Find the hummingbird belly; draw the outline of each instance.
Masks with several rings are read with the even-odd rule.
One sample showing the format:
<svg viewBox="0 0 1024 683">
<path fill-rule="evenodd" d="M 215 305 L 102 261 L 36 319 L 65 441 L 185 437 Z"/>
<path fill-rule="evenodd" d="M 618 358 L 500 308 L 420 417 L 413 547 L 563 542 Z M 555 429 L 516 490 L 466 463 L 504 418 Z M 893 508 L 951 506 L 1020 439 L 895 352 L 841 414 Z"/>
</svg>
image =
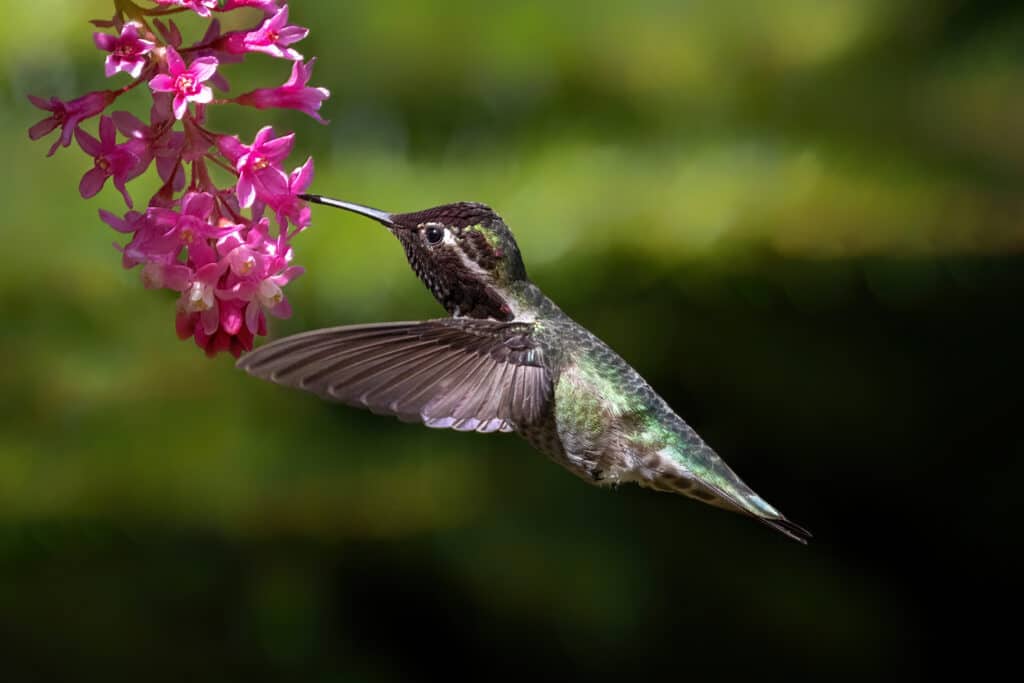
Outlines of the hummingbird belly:
<svg viewBox="0 0 1024 683">
<path fill-rule="evenodd" d="M 595 365 L 584 358 L 576 358 L 562 367 L 555 381 L 551 408 L 540 422 L 520 430 L 520 434 L 533 446 L 584 480 L 596 484 L 611 484 L 638 480 L 636 453 L 627 438 L 637 420 L 639 403 L 613 385 Z"/>
<path fill-rule="evenodd" d="M 588 483 L 606 485 L 634 482 L 647 488 L 684 495 L 718 507 L 749 514 L 753 512 L 777 514 L 749 489 L 697 434 L 658 397 L 634 370 L 625 366 L 603 364 L 580 355 L 564 365 L 556 380 L 552 408 L 541 422 L 521 430 L 521 434 L 536 448 Z"/>
</svg>

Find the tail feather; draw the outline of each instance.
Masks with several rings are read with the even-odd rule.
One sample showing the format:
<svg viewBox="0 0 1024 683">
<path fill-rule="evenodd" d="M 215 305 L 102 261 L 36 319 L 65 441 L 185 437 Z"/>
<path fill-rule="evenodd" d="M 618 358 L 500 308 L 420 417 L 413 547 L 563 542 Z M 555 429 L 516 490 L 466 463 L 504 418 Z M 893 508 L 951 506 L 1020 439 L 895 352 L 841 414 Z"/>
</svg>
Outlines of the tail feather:
<svg viewBox="0 0 1024 683">
<path fill-rule="evenodd" d="M 756 519 L 767 526 L 776 530 L 782 533 L 788 537 L 804 545 L 812 538 L 812 534 L 808 530 L 784 517 L 774 518 L 768 518 L 760 516 L 755 516 Z"/>
<path fill-rule="evenodd" d="M 806 545 L 812 537 L 811 533 L 803 527 L 789 520 L 776 509 L 765 501 L 737 479 L 737 485 L 732 487 L 734 491 L 728 491 L 705 482 L 700 483 L 712 490 L 719 498 L 713 503 L 722 508 L 748 516 L 800 543 Z"/>
</svg>

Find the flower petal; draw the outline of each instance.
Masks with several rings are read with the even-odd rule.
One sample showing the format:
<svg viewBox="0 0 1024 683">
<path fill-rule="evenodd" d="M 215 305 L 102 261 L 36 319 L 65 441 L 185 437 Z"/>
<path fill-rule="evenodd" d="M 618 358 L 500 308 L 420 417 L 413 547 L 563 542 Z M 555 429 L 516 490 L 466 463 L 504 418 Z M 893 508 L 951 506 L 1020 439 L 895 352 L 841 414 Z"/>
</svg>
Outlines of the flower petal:
<svg viewBox="0 0 1024 683">
<path fill-rule="evenodd" d="M 218 329 L 220 322 L 220 317 L 218 307 L 215 301 L 213 306 L 201 312 L 200 315 L 203 331 L 208 335 L 213 335 Z"/>
<path fill-rule="evenodd" d="M 186 71 L 185 63 L 177 51 L 172 46 L 167 46 L 166 51 L 166 57 L 169 73 L 173 76 L 177 76 Z"/>
<path fill-rule="evenodd" d="M 116 126 L 112 118 L 105 115 L 101 117 L 99 127 L 100 141 L 105 151 L 110 151 L 116 145 Z"/>
<path fill-rule="evenodd" d="M 261 147 L 273 133 L 273 127 L 268 125 L 263 127 L 257 132 L 252 145 L 253 148 Z"/>
<path fill-rule="evenodd" d="M 210 214 L 213 208 L 213 198 L 209 193 L 203 192 L 190 192 L 182 199 L 182 213 L 188 215 L 200 218 L 205 220 Z"/>
<path fill-rule="evenodd" d="M 213 76 L 217 69 L 219 62 L 215 57 L 200 57 L 193 61 L 190 67 L 190 71 L 198 81 L 203 82 L 208 80 Z"/>
<path fill-rule="evenodd" d="M 217 136 L 217 148 L 223 154 L 233 163 L 237 162 L 240 157 L 245 154 L 246 150 L 238 138 L 234 136 L 224 135 Z"/>
<path fill-rule="evenodd" d="M 270 309 L 270 312 L 274 314 L 277 318 L 284 319 L 290 318 L 292 314 L 292 308 L 286 297 L 281 299 L 275 306 Z"/>
<path fill-rule="evenodd" d="M 157 92 L 172 92 L 175 90 L 173 77 L 166 74 L 159 74 L 152 78 L 148 83 L 151 89 Z"/>
<path fill-rule="evenodd" d="M 289 190 L 291 194 L 299 194 L 304 193 L 311 183 L 313 178 L 314 170 L 313 157 L 308 157 L 306 162 L 300 167 L 294 170 L 289 179 Z"/>
<path fill-rule="evenodd" d="M 241 208 L 247 208 L 251 206 L 255 200 L 256 196 L 255 188 L 248 174 L 241 174 L 236 187 L 236 194 Z"/>
<path fill-rule="evenodd" d="M 266 142 L 260 146 L 260 153 L 273 162 L 283 160 L 290 152 L 294 143 L 295 133 L 289 133 L 289 134 Z M 254 147 L 258 146 L 254 143 Z"/>
<path fill-rule="evenodd" d="M 176 93 L 173 102 L 173 110 L 175 118 L 179 120 L 183 118 L 187 110 L 188 102 L 186 97 L 180 93 Z"/>
<path fill-rule="evenodd" d="M 34 106 L 47 111 L 54 112 L 59 107 L 55 97 L 49 100 L 30 94 L 26 96 Z"/>
<path fill-rule="evenodd" d="M 130 112 L 121 110 L 112 113 L 111 117 L 116 124 L 118 129 L 125 137 L 132 138 L 143 138 L 148 130 L 148 126 Z"/>
<path fill-rule="evenodd" d="M 133 203 L 125 185 L 125 181 L 121 178 L 117 177 L 114 177 L 114 185 L 121 193 L 128 207 L 131 208 L 133 207 Z"/>
<path fill-rule="evenodd" d="M 89 156 L 96 157 L 102 153 L 102 147 L 99 141 L 91 135 L 80 128 L 75 128 L 75 137 L 81 147 Z"/>
<path fill-rule="evenodd" d="M 236 334 L 241 330 L 243 323 L 243 311 L 236 305 L 221 305 L 220 320 L 221 328 L 232 335 Z"/>
<path fill-rule="evenodd" d="M 178 291 L 183 291 L 187 285 L 192 276 L 192 271 L 186 266 L 178 264 L 169 266 L 164 269 L 163 275 L 164 281 L 164 287 Z"/>
<path fill-rule="evenodd" d="M 109 52 L 116 48 L 117 38 L 109 34 L 94 32 L 93 37 L 94 43 L 98 49 Z"/>
<path fill-rule="evenodd" d="M 102 187 L 109 176 L 106 172 L 97 167 L 94 167 L 84 174 L 80 182 L 79 190 L 82 198 L 90 198 L 96 195 Z"/>
<path fill-rule="evenodd" d="M 246 326 L 250 332 L 256 334 L 258 330 L 259 316 L 261 312 L 261 308 L 256 301 L 250 301 L 245 308 L 245 320 Z"/>
<path fill-rule="evenodd" d="M 31 140 L 36 140 L 46 135 L 55 129 L 60 123 L 53 117 L 48 117 L 38 122 L 31 127 L 28 132 Z"/>
<path fill-rule="evenodd" d="M 195 102 L 205 104 L 213 100 L 213 96 L 212 89 L 208 86 L 203 86 L 198 93 L 188 98 Z"/>
<path fill-rule="evenodd" d="M 193 332 L 195 328 L 196 315 L 181 311 L 176 315 L 175 326 L 177 335 L 181 340 L 185 340 L 193 336 Z"/>
</svg>

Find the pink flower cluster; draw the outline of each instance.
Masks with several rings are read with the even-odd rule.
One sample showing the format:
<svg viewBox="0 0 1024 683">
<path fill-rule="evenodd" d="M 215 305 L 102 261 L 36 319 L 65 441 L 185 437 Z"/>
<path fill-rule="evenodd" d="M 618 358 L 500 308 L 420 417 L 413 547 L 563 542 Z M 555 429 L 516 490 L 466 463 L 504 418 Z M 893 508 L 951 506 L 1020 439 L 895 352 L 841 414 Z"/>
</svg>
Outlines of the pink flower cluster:
<svg viewBox="0 0 1024 683">
<path fill-rule="evenodd" d="M 266 335 L 266 312 L 283 319 L 292 313 L 282 288 L 303 271 L 292 263 L 291 239 L 310 224 L 310 209 L 298 196 L 308 188 L 313 176 L 312 158 L 288 173 L 283 166 L 293 147 L 294 134 L 277 136 L 269 125 L 260 130 L 250 144 L 233 135 L 212 131 L 206 126 L 208 106 L 227 104 L 298 110 L 325 124 L 318 112 L 329 91 L 308 85 L 315 59 L 307 61 L 291 46 L 308 35 L 308 29 L 289 24 L 287 3 L 280 0 L 153 0 L 155 7 L 145 8 L 130 0 L 114 0 L 114 18 L 92 22 L 98 27 L 114 31 L 94 33 L 94 44 L 106 54 L 106 77 L 127 74 L 133 80 L 121 88 L 95 91 L 69 101 L 28 96 L 32 103 L 50 114 L 28 130 L 33 141 L 61 128 L 48 154 L 75 141 L 94 161 L 78 186 L 83 199 L 97 195 L 109 178 L 130 209 L 123 215 L 100 209 L 100 219 L 129 240 L 120 246 L 124 268 L 140 267 L 144 286 L 178 291 L 176 329 L 181 339 L 191 338 L 212 357 L 223 350 L 237 356 L 252 348 L 255 335 Z M 232 98 L 218 98 L 214 91 L 228 92 L 229 86 L 220 68 L 255 52 L 292 62 L 291 76 L 279 87 L 255 89 Z M 153 98 L 147 123 L 125 110 L 104 113 L 122 94 L 137 87 L 147 87 Z M 126 184 L 154 166 L 162 183 L 143 210 L 135 210 Z M 177 24 L 161 19 L 182 11 L 211 19 L 205 36 L 185 47 Z M 252 28 L 222 33 L 214 14 L 246 8 L 263 12 Z M 81 128 L 84 121 L 98 116 L 98 138 Z"/>
</svg>

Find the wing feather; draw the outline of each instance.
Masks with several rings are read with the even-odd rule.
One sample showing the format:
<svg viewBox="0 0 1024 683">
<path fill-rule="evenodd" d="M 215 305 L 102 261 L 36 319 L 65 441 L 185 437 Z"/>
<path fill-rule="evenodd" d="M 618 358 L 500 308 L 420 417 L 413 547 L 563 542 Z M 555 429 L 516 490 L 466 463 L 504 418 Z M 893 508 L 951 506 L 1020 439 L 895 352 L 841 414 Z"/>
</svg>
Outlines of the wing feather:
<svg viewBox="0 0 1024 683">
<path fill-rule="evenodd" d="M 482 432 L 509 431 L 538 419 L 551 397 L 551 377 L 543 363 L 543 352 L 533 339 L 532 324 L 446 318 L 421 322 L 403 322 L 349 326 L 305 332 L 270 343 L 242 357 L 237 365 L 252 375 L 283 385 L 305 390 L 328 399 L 440 428 Z"/>
</svg>

